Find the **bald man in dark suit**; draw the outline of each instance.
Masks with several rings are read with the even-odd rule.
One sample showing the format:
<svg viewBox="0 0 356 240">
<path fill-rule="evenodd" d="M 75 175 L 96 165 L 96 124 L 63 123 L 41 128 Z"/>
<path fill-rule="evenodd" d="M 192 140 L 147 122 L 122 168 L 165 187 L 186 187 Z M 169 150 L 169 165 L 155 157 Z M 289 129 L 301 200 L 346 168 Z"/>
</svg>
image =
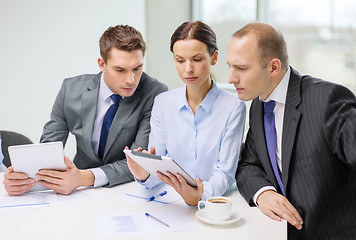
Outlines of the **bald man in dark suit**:
<svg viewBox="0 0 356 240">
<path fill-rule="evenodd" d="M 258 206 L 264 214 L 278 221 L 282 219 L 288 221 L 288 239 L 356 239 L 356 99 L 353 93 L 345 87 L 309 76 L 302 76 L 288 64 L 288 55 L 285 41 L 281 33 L 273 26 L 263 23 L 251 23 L 234 33 L 229 47 L 228 62 L 231 69 L 229 80 L 235 87 L 241 100 L 253 100 L 250 111 L 250 126 L 245 145 L 242 151 L 236 175 L 237 184 L 240 192 L 251 206 Z"/>
</svg>

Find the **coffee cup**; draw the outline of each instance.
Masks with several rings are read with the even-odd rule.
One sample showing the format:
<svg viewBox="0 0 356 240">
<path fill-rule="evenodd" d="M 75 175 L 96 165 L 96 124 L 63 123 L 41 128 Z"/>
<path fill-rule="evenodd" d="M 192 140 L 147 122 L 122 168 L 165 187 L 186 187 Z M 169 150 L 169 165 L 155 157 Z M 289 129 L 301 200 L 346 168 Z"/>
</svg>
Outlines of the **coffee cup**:
<svg viewBox="0 0 356 240">
<path fill-rule="evenodd" d="M 199 210 L 205 213 L 211 220 L 222 221 L 226 220 L 231 216 L 232 212 L 232 199 L 228 197 L 216 196 L 218 197 L 211 197 L 209 198 L 205 201 L 199 201 L 197 206 Z M 204 205 L 205 207 L 203 208 L 200 206 Z"/>
</svg>

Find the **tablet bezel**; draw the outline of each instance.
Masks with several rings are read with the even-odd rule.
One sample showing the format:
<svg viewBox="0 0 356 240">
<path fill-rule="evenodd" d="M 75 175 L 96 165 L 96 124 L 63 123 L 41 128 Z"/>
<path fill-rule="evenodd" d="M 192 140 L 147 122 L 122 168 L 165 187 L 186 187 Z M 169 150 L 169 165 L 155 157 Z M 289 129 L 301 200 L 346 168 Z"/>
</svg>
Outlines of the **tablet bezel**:
<svg viewBox="0 0 356 240">
<path fill-rule="evenodd" d="M 178 173 L 185 179 L 190 186 L 197 187 L 195 179 L 190 176 L 179 164 L 169 157 L 140 152 L 126 149 L 125 148 L 124 153 L 126 154 L 153 176 L 157 177 L 157 171 L 158 171 L 164 174 L 168 171 L 175 175 Z"/>
<path fill-rule="evenodd" d="M 48 143 L 41 143 L 21 145 L 11 146 L 8 147 L 8 150 L 12 166 L 14 171 L 26 173 L 30 177 L 35 179 L 35 175 L 36 175 L 39 169 L 50 169 L 62 171 L 66 170 L 66 165 L 64 161 L 64 157 L 63 142 L 50 142 Z M 30 191 L 44 190 L 49 189 L 42 186 L 37 185 L 30 189 Z"/>
</svg>

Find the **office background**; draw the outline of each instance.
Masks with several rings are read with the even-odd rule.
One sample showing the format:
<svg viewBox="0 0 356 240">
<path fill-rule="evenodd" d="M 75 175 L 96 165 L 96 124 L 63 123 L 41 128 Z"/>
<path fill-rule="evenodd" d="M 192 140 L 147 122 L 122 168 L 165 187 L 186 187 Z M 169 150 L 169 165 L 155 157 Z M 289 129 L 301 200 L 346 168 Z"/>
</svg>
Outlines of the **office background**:
<svg viewBox="0 0 356 240">
<path fill-rule="evenodd" d="M 172 89 L 182 85 L 176 71 L 172 56 L 169 50 L 170 35 L 183 21 L 201 20 L 210 25 L 217 34 L 219 50 L 218 63 L 213 70 L 218 82 L 229 90 L 227 79 L 229 72 L 226 62 L 228 43 L 233 32 L 247 23 L 256 20 L 270 22 L 279 28 L 286 37 L 291 64 L 303 74 L 310 74 L 331 81 L 341 83 L 356 93 L 356 6 L 356 2 L 352 0 L 288 0 L 251 0 L 247 1 L 237 0 L 121 0 L 64 0 L 60 1 L 52 0 L 0 0 L 0 68 L 1 72 L 0 83 L 0 129 L 19 132 L 25 135 L 35 142 L 39 141 L 43 125 L 48 121 L 52 105 L 64 78 L 86 73 L 98 73 L 97 59 L 100 55 L 98 41 L 102 33 L 110 26 L 121 24 L 132 25 L 142 33 L 148 46 L 146 54 L 144 68 L 147 73 L 165 83 Z M 75 140 L 71 135 L 66 147 L 66 153 L 71 159 L 75 154 Z"/>
</svg>

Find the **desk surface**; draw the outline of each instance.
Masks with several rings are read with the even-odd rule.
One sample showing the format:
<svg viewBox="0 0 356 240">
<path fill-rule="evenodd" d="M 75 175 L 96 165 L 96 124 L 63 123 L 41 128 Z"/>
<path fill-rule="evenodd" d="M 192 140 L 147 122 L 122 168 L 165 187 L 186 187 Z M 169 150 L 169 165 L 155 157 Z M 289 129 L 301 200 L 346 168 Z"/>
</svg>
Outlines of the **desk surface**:
<svg viewBox="0 0 356 240">
<path fill-rule="evenodd" d="M 130 202 L 126 200 L 122 200 L 119 196 L 142 187 L 136 181 L 111 188 L 95 188 L 80 190 L 89 193 L 96 193 L 94 194 L 87 194 L 87 197 L 82 197 L 47 206 L 39 207 L 21 207 L 0 209 L 0 216 L 1 239 L 28 239 L 32 240 L 49 239 L 115 239 L 101 236 L 95 221 L 95 216 L 129 214 L 149 211 L 153 209 L 147 209 L 147 204 L 141 204 L 136 201 Z M 151 234 L 146 236 L 124 237 L 125 240 L 136 239 L 154 240 L 167 239 L 171 240 L 194 239 L 265 239 L 287 239 L 287 233 L 286 222 L 277 222 L 270 219 L 261 213 L 259 209 L 249 206 L 238 192 L 234 191 L 229 195 L 233 200 L 233 211 L 242 217 L 237 222 L 229 225 L 219 226 L 207 224 L 202 222 L 195 217 L 197 209 L 186 205 L 182 199 L 163 207 L 166 208 L 177 209 L 184 212 L 193 222 L 196 226 L 196 230 L 192 231 Z M 0 173 L 0 192 L 5 191 L 2 183 L 3 173 Z"/>
</svg>

